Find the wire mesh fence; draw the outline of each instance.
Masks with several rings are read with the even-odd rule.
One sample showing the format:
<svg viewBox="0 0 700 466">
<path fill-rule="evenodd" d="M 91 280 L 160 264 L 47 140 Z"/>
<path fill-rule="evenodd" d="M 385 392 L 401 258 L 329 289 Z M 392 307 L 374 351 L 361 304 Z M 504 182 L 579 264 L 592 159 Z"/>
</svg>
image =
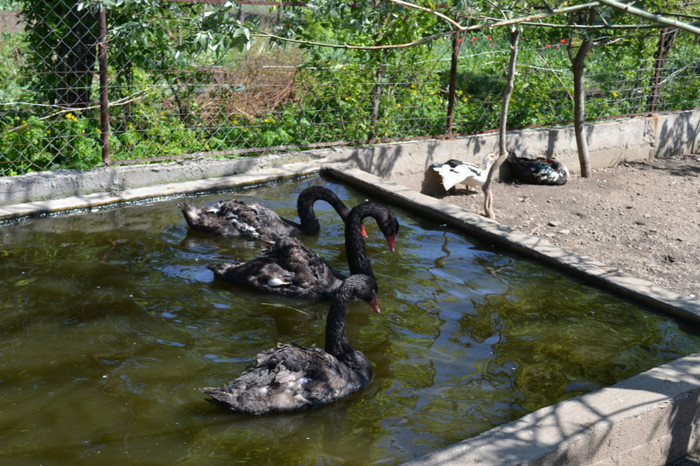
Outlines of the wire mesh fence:
<svg viewBox="0 0 700 466">
<path fill-rule="evenodd" d="M 245 16 L 275 24 L 283 15 L 264 6 L 179 2 L 136 2 L 102 12 L 65 0 L 41 0 L 3 11 L 0 22 L 0 172 L 3 176 L 62 168 L 90 169 L 104 163 L 117 164 L 197 157 L 225 157 L 344 144 L 440 137 L 491 131 L 498 127 L 509 47 L 507 31 L 497 29 L 434 40 L 421 46 L 391 50 L 341 50 L 310 46 L 286 45 L 263 38 L 253 41 L 250 50 L 233 49 L 231 29 Z M 589 120 L 700 107 L 700 62 L 697 39 L 690 34 L 667 29 L 651 28 L 633 40 L 611 40 L 594 48 L 586 67 L 586 115 Z M 569 36 L 525 27 L 520 42 L 518 71 L 508 117 L 509 129 L 569 123 L 573 120 L 573 82 Z M 212 17 L 225 26 L 220 35 L 211 32 Z"/>
</svg>

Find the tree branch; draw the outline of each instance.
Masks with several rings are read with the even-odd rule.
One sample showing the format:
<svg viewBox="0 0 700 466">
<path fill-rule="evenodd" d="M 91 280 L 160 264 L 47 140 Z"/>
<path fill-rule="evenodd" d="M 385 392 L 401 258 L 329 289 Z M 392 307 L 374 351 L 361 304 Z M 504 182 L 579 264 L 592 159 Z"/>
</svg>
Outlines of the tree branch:
<svg viewBox="0 0 700 466">
<path fill-rule="evenodd" d="M 667 18 L 632 6 L 628 4 L 622 3 L 615 0 L 598 0 L 599 5 L 600 4 L 606 5 L 633 15 L 638 16 L 653 22 L 682 29 L 690 32 L 696 35 L 700 36 L 700 28 L 687 23 Z"/>
<path fill-rule="evenodd" d="M 448 31 L 430 36 L 408 43 L 367 46 L 363 46 L 344 44 L 334 44 L 317 42 L 286 38 L 267 33 L 263 33 L 251 34 L 252 37 L 268 38 L 302 45 L 316 46 L 340 49 L 365 50 L 380 50 L 391 49 L 406 48 L 422 44 L 446 36 L 452 35 L 456 31 Z"/>
<path fill-rule="evenodd" d="M 600 3 L 597 1 L 587 3 L 558 9 L 551 9 L 546 13 L 531 15 L 526 17 L 507 20 L 495 20 L 495 22 L 486 24 L 479 24 L 471 26 L 461 26 L 460 24 L 433 10 L 401 0 L 386 0 L 408 8 L 412 8 L 434 14 L 449 22 L 453 28 L 462 32 L 489 28 L 509 25 L 513 25 L 525 22 L 559 15 L 596 7 Z"/>
</svg>

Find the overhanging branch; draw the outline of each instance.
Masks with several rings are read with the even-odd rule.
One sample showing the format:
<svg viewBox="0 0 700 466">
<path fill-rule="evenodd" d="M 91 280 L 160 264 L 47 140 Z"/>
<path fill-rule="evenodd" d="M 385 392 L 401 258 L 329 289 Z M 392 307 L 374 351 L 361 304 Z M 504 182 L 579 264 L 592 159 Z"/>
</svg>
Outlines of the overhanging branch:
<svg viewBox="0 0 700 466">
<path fill-rule="evenodd" d="M 649 12 L 615 0 L 598 0 L 599 4 L 605 5 L 648 20 L 654 22 L 668 26 L 671 26 L 688 31 L 696 35 L 700 36 L 700 28 L 684 22 L 671 19 Z"/>
</svg>

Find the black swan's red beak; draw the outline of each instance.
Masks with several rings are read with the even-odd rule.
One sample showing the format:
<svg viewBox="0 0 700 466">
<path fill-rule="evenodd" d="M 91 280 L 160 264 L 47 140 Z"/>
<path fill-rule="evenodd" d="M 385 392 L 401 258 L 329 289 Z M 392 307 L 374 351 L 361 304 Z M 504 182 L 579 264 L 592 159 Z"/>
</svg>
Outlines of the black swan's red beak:
<svg viewBox="0 0 700 466">
<path fill-rule="evenodd" d="M 369 304 L 378 315 L 381 313 L 381 312 L 378 306 L 377 292 L 376 290 L 372 290 L 373 298 L 369 303 Z"/>
<path fill-rule="evenodd" d="M 387 242 L 390 250 L 393 254 L 395 251 L 395 244 L 396 234 L 393 235 L 387 238 Z"/>
</svg>

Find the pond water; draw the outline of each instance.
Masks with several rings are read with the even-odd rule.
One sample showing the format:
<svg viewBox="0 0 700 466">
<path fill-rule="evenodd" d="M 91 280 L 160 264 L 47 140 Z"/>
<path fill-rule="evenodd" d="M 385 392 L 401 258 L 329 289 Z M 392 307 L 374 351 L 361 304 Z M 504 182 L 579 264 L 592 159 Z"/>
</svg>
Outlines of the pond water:
<svg viewBox="0 0 700 466">
<path fill-rule="evenodd" d="M 603 387 L 665 362 L 700 350 L 700 339 L 671 320 L 565 278 L 550 269 L 494 250 L 450 229 L 394 208 L 401 224 L 396 253 L 392 255 L 374 222 L 368 222 L 368 250 L 379 282 L 381 315 L 377 316 L 363 302 L 352 303 L 347 321 L 350 341 L 373 361 L 375 378 L 367 388 L 334 405 L 287 415 L 253 417 L 232 414 L 206 402 L 198 387 L 222 384 L 239 375 L 256 354 L 279 341 L 321 346 L 328 302 L 313 303 L 267 296 L 214 280 L 206 264 L 256 257 L 261 247 L 257 243 L 189 233 L 174 199 L 84 213 L 34 219 L 0 228 L 0 295 L 0 458 L 19 464 L 95 463 L 112 464 L 228 464 L 235 462 L 262 464 L 395 464 L 477 434 L 549 404 Z M 310 184 L 326 184 L 351 206 L 365 199 L 362 194 L 320 177 L 308 178 L 188 199 L 199 206 L 227 196 L 256 200 L 294 219 L 297 193 Z M 303 240 L 340 269 L 347 270 L 341 238 L 344 227 L 327 204 L 320 202 L 321 236 Z"/>
</svg>

